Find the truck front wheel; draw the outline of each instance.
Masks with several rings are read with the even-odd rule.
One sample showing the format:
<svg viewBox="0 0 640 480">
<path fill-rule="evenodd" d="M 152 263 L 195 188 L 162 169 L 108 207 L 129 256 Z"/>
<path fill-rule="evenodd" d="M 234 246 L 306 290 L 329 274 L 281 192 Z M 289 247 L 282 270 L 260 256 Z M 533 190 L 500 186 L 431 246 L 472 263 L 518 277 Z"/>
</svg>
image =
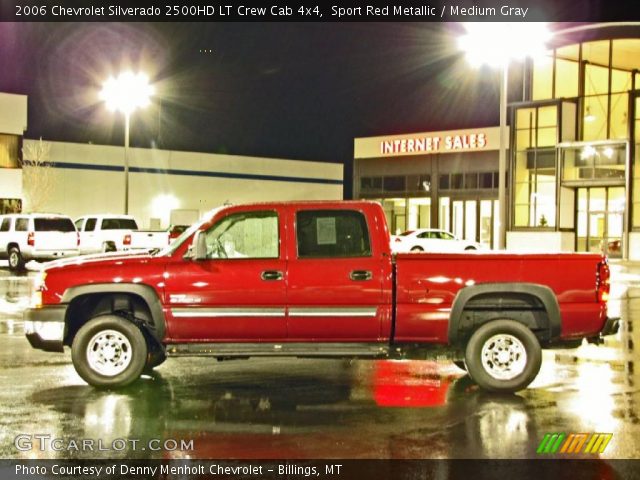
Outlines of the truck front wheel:
<svg viewBox="0 0 640 480">
<path fill-rule="evenodd" d="M 120 317 L 113 315 L 105 315 L 96 317 L 86 323 L 77 333 L 72 344 L 72 359 L 75 369 L 82 379 L 91 385 L 98 387 L 123 387 L 135 381 L 141 374 L 145 366 L 147 358 L 147 343 L 141 330 L 134 324 Z"/>
<path fill-rule="evenodd" d="M 472 335 L 466 347 L 465 354 L 465 361 L 469 374 L 480 387 L 486 390 L 496 392 L 515 392 L 525 388 L 532 382 L 539 372 L 542 358 L 540 345 L 536 337 L 530 329 L 514 320 L 505 320 L 492 321 L 478 328 Z"/>
</svg>

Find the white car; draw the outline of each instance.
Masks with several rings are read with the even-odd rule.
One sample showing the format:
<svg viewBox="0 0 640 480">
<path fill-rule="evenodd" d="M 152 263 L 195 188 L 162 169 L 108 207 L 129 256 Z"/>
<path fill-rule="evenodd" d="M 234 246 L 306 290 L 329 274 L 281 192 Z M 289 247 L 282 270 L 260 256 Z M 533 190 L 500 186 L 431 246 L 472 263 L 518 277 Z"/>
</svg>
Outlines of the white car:
<svg viewBox="0 0 640 480">
<path fill-rule="evenodd" d="M 476 251 L 484 248 L 484 246 L 478 243 L 458 238 L 451 233 L 444 230 L 436 229 L 417 229 L 403 232 L 402 234 L 391 237 L 391 250 L 398 253 L 415 252 L 453 252 Z"/>
<path fill-rule="evenodd" d="M 103 215 L 88 215 L 79 218 L 74 222 L 80 236 L 80 241 L 79 245 L 81 254 L 87 254 L 129 250 L 148 250 L 158 248 L 163 248 L 169 244 L 169 231 L 142 231 L 138 229 L 138 225 L 134 217 L 127 215 L 101 214 Z"/>
<path fill-rule="evenodd" d="M 0 258 L 8 259 L 9 268 L 14 271 L 23 269 L 28 260 L 50 260 L 78 255 L 78 234 L 70 217 L 54 214 L 10 214 L 8 215 L 0 215 Z"/>
</svg>

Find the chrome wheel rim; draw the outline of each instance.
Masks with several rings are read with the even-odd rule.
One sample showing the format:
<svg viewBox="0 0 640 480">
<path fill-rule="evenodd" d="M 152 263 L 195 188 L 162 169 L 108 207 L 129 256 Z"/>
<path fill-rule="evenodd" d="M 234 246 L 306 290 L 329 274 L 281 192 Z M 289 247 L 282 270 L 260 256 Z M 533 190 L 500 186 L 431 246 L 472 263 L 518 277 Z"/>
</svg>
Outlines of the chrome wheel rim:
<svg viewBox="0 0 640 480">
<path fill-rule="evenodd" d="M 481 359 L 484 370 L 492 377 L 499 380 L 511 380 L 523 373 L 527 363 L 527 355 L 526 350 L 522 342 L 515 336 L 507 334 L 498 334 L 491 337 L 484 343 L 481 353 Z"/>
<path fill-rule="evenodd" d="M 18 254 L 16 252 L 12 252 L 9 257 L 9 262 L 10 266 L 14 268 L 18 266 L 19 260 Z"/>
<path fill-rule="evenodd" d="M 121 332 L 114 330 L 103 330 L 92 337 L 87 346 L 87 360 L 91 369 L 104 376 L 115 376 L 125 371 L 131 362 L 132 358 L 132 348 L 128 339 Z"/>
</svg>

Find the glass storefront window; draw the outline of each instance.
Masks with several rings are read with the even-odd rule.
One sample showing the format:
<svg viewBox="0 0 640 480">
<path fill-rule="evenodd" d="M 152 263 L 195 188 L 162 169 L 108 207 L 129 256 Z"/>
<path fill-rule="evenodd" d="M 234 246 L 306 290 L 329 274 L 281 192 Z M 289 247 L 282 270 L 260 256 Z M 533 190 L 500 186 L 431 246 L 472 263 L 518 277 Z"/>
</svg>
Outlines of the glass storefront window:
<svg viewBox="0 0 640 480">
<path fill-rule="evenodd" d="M 606 67 L 609 65 L 610 44 L 610 40 L 587 42 L 582 45 L 582 60 L 594 64 Z"/>
<path fill-rule="evenodd" d="M 587 64 L 585 67 L 585 95 L 590 96 L 590 95 L 605 94 L 609 92 L 609 68 Z"/>
<path fill-rule="evenodd" d="M 624 139 L 628 138 L 628 94 L 617 94 L 611 95 L 610 133 L 608 138 L 615 139 Z"/>
<path fill-rule="evenodd" d="M 562 181 L 577 181 L 599 179 L 618 179 L 623 182 L 625 177 L 626 149 L 625 144 L 597 145 L 587 145 L 577 147 L 569 147 L 561 149 L 562 168 Z"/>
<path fill-rule="evenodd" d="M 411 230 L 419 228 L 431 228 L 431 198 L 410 198 L 408 201 L 409 208 L 407 224 L 407 229 Z"/>
<path fill-rule="evenodd" d="M 553 61 L 551 57 L 544 57 L 538 58 L 533 61 L 533 77 L 532 100 L 538 100 L 548 99 L 552 98 L 553 76 Z"/>
<path fill-rule="evenodd" d="M 584 104 L 583 131 L 583 140 L 587 141 L 596 140 L 602 140 L 607 138 L 608 101 L 608 95 L 599 95 L 585 98 Z"/>
<path fill-rule="evenodd" d="M 632 189 L 633 193 L 632 200 L 633 203 L 632 208 L 632 226 L 637 228 L 640 227 L 640 97 L 635 98 L 635 140 L 634 138 L 635 146 L 635 155 L 633 173 L 633 184 Z"/>
<path fill-rule="evenodd" d="M 439 197 L 439 228 L 450 232 L 450 197 Z"/>
<path fill-rule="evenodd" d="M 556 167 L 555 146 L 557 142 L 557 105 L 534 108 L 526 108 L 516 112 L 516 138 L 515 171 L 513 190 L 514 214 L 514 223 L 516 227 L 554 227 L 556 223 L 556 186 L 555 177 Z"/>
<path fill-rule="evenodd" d="M 469 241 L 476 241 L 476 236 L 477 216 L 476 212 L 477 206 L 477 201 L 465 201 L 465 227 L 464 238 Z"/>
<path fill-rule="evenodd" d="M 570 97 L 574 97 L 578 96 L 579 75 L 579 45 L 571 45 L 556 49 L 556 63 L 555 86 L 555 98 Z"/>
<path fill-rule="evenodd" d="M 578 96 L 578 88 L 579 66 L 577 62 L 557 59 L 556 68 L 556 79 L 555 98 L 572 97 Z"/>
</svg>

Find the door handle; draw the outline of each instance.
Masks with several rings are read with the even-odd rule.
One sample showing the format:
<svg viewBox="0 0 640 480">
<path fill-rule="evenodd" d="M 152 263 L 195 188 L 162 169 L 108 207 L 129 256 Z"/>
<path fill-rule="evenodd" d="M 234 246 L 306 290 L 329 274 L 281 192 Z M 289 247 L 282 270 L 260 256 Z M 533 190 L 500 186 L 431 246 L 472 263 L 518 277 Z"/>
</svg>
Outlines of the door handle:
<svg viewBox="0 0 640 480">
<path fill-rule="evenodd" d="M 283 276 L 282 272 L 278 271 L 263 271 L 261 274 L 261 279 L 265 281 L 273 281 L 282 280 Z"/>
<path fill-rule="evenodd" d="M 372 275 L 371 271 L 359 270 L 355 270 L 351 272 L 349 276 L 351 280 L 356 281 L 365 281 L 370 280 L 372 279 Z"/>
</svg>

